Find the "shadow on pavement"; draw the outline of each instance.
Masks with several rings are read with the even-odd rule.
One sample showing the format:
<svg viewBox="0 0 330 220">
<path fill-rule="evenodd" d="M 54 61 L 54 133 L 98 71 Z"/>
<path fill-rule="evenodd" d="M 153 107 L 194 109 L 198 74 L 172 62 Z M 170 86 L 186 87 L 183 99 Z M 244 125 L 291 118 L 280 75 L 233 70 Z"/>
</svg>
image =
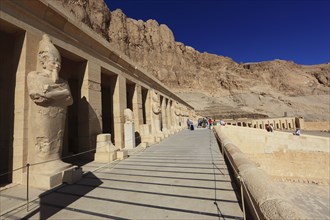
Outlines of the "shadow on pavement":
<svg viewBox="0 0 330 220">
<path fill-rule="evenodd" d="M 26 219 L 35 218 L 37 214 L 40 219 L 47 219 L 59 212 L 63 209 L 67 209 L 81 212 L 85 212 L 83 210 L 79 210 L 70 208 L 68 206 L 87 194 L 94 189 L 101 185 L 103 182 L 99 179 L 92 173 L 88 173 L 88 177 L 93 177 L 93 182 L 92 187 L 78 187 L 79 182 L 75 184 L 70 185 L 66 185 L 59 187 L 55 190 L 51 190 L 44 193 L 40 194 L 39 199 L 39 207 L 22 218 L 22 219 Z M 73 189 L 76 193 L 68 196 L 59 192 L 65 190 L 69 189 Z M 102 217 L 110 217 L 108 216 L 99 216 Z M 90 212 L 86 214 L 91 214 Z"/>
</svg>

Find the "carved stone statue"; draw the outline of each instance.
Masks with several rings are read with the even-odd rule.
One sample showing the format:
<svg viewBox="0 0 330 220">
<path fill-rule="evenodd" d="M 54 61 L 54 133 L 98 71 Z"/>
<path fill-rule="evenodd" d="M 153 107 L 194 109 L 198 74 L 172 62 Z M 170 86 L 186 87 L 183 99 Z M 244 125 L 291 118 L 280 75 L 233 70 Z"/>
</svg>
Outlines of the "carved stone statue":
<svg viewBox="0 0 330 220">
<path fill-rule="evenodd" d="M 180 122 L 180 109 L 179 104 L 178 102 L 174 102 L 173 104 L 173 108 L 174 112 L 173 119 L 174 126 L 177 130 L 178 129 Z"/>
<path fill-rule="evenodd" d="M 151 96 L 152 118 L 152 131 L 158 133 L 160 133 L 160 114 L 161 112 L 160 99 L 157 93 L 153 90 L 151 90 Z"/>
<path fill-rule="evenodd" d="M 130 123 L 134 122 L 134 114 L 132 110 L 128 108 L 124 110 L 125 122 L 126 123 Z"/>
<path fill-rule="evenodd" d="M 59 72 L 61 68 L 61 57 L 59 52 L 52 43 L 48 36 L 44 34 L 42 39 L 39 43 L 38 59 L 42 66 L 41 70 L 30 72 L 27 77 L 27 80 L 29 95 L 33 103 L 30 110 L 30 118 L 34 148 L 35 152 L 32 163 L 44 162 L 50 160 L 55 160 L 53 161 L 32 167 L 33 171 L 46 174 L 60 171 L 67 168 L 71 165 L 58 160 L 61 156 L 62 147 L 67 107 L 73 103 L 73 101 L 68 84 L 67 82 L 59 77 Z"/>
<path fill-rule="evenodd" d="M 175 101 L 174 106 L 174 111 L 176 116 L 180 116 L 181 115 L 180 108 L 180 107 L 177 101 L 176 103 Z"/>
<path fill-rule="evenodd" d="M 136 147 L 135 133 L 134 114 L 132 110 L 128 108 L 127 107 L 124 111 L 125 120 L 124 129 L 125 148 L 128 149 L 132 149 Z"/>
</svg>

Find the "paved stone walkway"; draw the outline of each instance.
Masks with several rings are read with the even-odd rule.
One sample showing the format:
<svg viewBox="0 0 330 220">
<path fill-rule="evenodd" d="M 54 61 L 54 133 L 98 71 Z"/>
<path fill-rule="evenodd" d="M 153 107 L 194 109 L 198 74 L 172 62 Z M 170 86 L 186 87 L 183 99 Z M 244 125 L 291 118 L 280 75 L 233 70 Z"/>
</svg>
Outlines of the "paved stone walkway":
<svg viewBox="0 0 330 220">
<path fill-rule="evenodd" d="M 144 151 L 137 152 L 124 160 L 88 173 L 76 184 L 63 186 L 31 203 L 29 213 L 23 210 L 3 216 L 10 219 L 24 218 L 29 219 L 181 219 L 242 219 L 243 214 L 237 200 L 230 177 L 212 132 L 206 129 L 198 129 L 194 131 L 185 130 L 164 140 L 162 143 L 154 145 Z"/>
</svg>

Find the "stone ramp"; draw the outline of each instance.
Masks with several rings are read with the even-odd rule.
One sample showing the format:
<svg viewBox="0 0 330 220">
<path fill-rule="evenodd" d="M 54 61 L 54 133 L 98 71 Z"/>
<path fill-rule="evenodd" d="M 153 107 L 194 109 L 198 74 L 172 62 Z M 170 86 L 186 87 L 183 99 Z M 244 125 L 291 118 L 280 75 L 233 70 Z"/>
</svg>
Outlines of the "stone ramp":
<svg viewBox="0 0 330 220">
<path fill-rule="evenodd" d="M 242 219 L 243 215 L 236 196 L 228 171 L 218 147 L 212 131 L 205 129 L 197 129 L 193 131 L 186 130 L 170 137 L 162 142 L 135 154 L 113 166 L 106 166 L 96 171 L 87 173 L 78 183 L 61 187 L 31 204 L 32 209 L 29 214 L 24 210 L 5 216 L 11 219 L 23 218 L 30 219 L 102 219 L 106 218 L 113 219 Z"/>
</svg>

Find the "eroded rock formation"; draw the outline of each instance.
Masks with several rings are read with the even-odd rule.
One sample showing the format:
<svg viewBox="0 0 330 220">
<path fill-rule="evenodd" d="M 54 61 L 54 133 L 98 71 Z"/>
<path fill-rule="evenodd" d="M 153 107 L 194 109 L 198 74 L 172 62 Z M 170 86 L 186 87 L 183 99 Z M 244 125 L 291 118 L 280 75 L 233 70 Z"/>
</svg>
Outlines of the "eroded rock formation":
<svg viewBox="0 0 330 220">
<path fill-rule="evenodd" d="M 290 61 L 278 60 L 255 63 L 238 63 L 227 57 L 206 53 L 201 53 L 193 48 L 176 41 L 173 32 L 164 24 L 160 24 L 154 20 L 143 21 L 128 18 L 119 8 L 111 12 L 102 0 L 57 0 L 74 14 L 78 19 L 86 24 L 110 42 L 111 46 L 121 51 L 172 89 L 204 114 L 218 115 L 252 115 L 263 114 L 271 116 L 281 116 L 285 111 L 292 115 L 301 115 L 312 120 L 325 120 L 330 117 L 328 106 L 330 102 L 328 97 L 330 85 L 330 63 L 310 66 L 299 65 Z M 317 108 L 310 107 L 315 103 Z"/>
</svg>

